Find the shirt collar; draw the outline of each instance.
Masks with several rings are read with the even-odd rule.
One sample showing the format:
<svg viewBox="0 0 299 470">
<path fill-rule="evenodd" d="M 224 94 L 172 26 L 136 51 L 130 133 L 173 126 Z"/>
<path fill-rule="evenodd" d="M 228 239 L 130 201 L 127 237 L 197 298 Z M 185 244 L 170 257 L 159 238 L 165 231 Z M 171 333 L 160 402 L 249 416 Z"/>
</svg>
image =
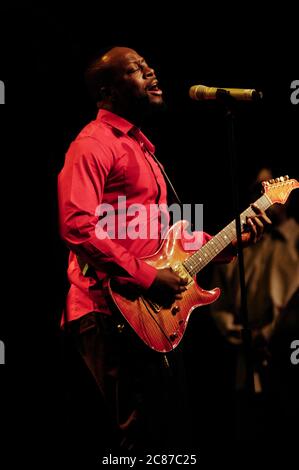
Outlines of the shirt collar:
<svg viewBox="0 0 299 470">
<path fill-rule="evenodd" d="M 108 110 L 100 109 L 97 116 L 97 120 L 104 123 L 109 125 L 124 134 L 132 134 L 139 142 L 144 144 L 150 152 L 154 152 L 155 148 L 153 144 L 147 138 L 142 132 L 141 130 L 125 119 Z"/>
</svg>

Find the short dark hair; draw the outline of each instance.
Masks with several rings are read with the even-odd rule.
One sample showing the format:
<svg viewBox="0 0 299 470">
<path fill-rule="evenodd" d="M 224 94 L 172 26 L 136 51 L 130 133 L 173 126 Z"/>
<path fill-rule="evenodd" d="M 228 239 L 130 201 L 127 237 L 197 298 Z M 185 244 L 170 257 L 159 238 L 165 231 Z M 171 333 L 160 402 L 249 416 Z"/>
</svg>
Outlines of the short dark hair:
<svg viewBox="0 0 299 470">
<path fill-rule="evenodd" d="M 103 92 L 103 88 L 110 85 L 112 81 L 113 74 L 111 69 L 103 64 L 102 59 L 109 51 L 116 46 L 107 46 L 103 48 L 90 60 L 89 64 L 86 69 L 85 74 L 85 81 L 90 94 L 95 101 L 101 101 L 104 97 Z"/>
</svg>

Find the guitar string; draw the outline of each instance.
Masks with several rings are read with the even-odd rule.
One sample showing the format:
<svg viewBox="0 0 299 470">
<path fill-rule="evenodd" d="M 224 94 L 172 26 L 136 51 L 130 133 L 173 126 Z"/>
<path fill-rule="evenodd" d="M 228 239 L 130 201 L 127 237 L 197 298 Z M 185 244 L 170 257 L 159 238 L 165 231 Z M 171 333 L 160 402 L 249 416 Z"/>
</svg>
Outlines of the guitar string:
<svg viewBox="0 0 299 470">
<path fill-rule="evenodd" d="M 211 247 L 212 244 L 220 245 L 221 247 L 221 242 L 223 235 L 227 234 L 230 236 L 235 236 L 236 232 L 234 225 L 236 222 L 232 221 L 223 229 L 210 240 L 198 251 L 189 257 L 183 264 L 185 268 L 186 268 L 190 275 L 194 275 L 206 266 L 213 258 L 220 253 L 215 253 L 214 248 Z M 261 208 L 265 210 L 271 205 L 269 199 L 264 195 L 255 202 Z M 255 213 L 249 206 L 241 215 L 241 217 L 254 215 Z M 220 250 L 221 251 L 231 242 L 227 242 Z M 204 258 L 199 260 L 197 259 L 200 254 Z M 208 252 L 209 256 L 206 256 L 206 252 Z M 191 268 L 190 263 L 193 263 Z"/>
</svg>

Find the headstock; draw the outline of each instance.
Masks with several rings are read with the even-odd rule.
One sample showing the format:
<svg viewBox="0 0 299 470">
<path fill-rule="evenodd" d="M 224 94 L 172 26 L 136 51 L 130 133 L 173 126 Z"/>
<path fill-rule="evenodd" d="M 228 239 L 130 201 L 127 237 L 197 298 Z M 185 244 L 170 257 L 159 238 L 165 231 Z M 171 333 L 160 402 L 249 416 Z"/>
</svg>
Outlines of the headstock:
<svg viewBox="0 0 299 470">
<path fill-rule="evenodd" d="M 284 204 L 288 198 L 290 193 L 294 189 L 299 188 L 299 182 L 295 179 L 289 179 L 289 176 L 281 177 L 262 182 L 264 192 L 270 200 L 271 200 L 272 204 L 277 203 Z"/>
</svg>

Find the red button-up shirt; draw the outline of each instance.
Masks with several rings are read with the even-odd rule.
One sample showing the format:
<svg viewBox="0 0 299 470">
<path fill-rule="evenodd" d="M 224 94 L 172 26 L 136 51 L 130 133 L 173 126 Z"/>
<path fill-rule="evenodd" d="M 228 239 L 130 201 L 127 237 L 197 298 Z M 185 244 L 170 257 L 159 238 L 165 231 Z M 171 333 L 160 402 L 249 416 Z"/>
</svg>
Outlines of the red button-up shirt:
<svg viewBox="0 0 299 470">
<path fill-rule="evenodd" d="M 110 313 L 101 286 L 101 282 L 105 276 L 122 276 L 144 288 L 148 288 L 155 279 L 156 269 L 138 258 L 152 255 L 158 248 L 162 240 L 150 236 L 149 226 L 157 222 L 160 229 L 161 221 L 159 211 L 148 210 L 154 204 L 167 205 L 167 192 L 164 178 L 158 165 L 150 154 L 154 152 L 154 147 L 141 131 L 124 119 L 106 110 L 100 110 L 96 119 L 87 125 L 71 144 L 67 152 L 64 166 L 59 175 L 58 184 L 59 211 L 61 235 L 70 249 L 68 272 L 70 288 L 67 298 L 66 313 L 68 320 L 74 320 L 92 311 Z M 99 224 L 99 208 L 108 204 L 115 209 L 115 213 L 120 216 L 132 203 L 141 205 L 146 209 L 142 225 L 148 236 L 143 238 L 133 238 L 124 234 L 129 221 L 135 219 L 133 214 L 125 218 L 119 217 L 115 229 L 116 237 L 101 236 L 104 230 Z M 92 266 L 95 275 L 83 275 L 77 256 Z M 126 198 L 123 206 L 119 206 L 119 197 Z M 211 237 L 203 233 L 203 244 Z"/>
</svg>

